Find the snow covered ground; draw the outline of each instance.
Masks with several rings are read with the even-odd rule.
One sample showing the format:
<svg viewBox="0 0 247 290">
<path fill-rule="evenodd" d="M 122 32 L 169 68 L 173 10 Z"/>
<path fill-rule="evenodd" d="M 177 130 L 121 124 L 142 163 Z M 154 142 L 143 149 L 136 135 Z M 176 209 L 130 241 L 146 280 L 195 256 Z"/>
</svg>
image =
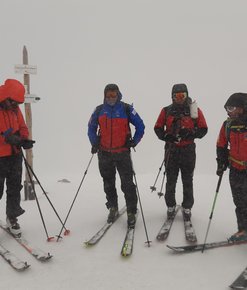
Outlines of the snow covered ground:
<svg viewBox="0 0 247 290">
<path fill-rule="evenodd" d="M 121 257 L 120 252 L 126 229 L 126 215 L 120 218 L 97 245 L 88 249 L 82 244 L 93 235 L 105 221 L 107 214 L 104 204 L 105 200 L 100 177 L 96 174 L 91 174 L 89 170 L 68 221 L 67 226 L 71 231 L 71 235 L 58 242 L 46 242 L 46 238 L 37 209 L 35 201 L 21 202 L 27 212 L 19 219 L 22 226 L 25 237 L 41 248 L 48 251 L 54 256 L 52 260 L 46 263 L 39 263 L 33 258 L 13 240 L 1 231 L 0 241 L 24 260 L 31 264 L 31 268 L 22 273 L 15 272 L 5 261 L 0 259 L 1 289 L 38 289 L 85 289 L 90 290 L 105 289 L 153 289 L 224 290 L 237 277 L 246 265 L 246 245 L 228 248 L 214 249 L 209 251 L 181 255 L 173 254 L 165 245 L 182 245 L 186 244 L 181 213 L 179 213 L 174 223 L 168 239 L 165 243 L 160 243 L 154 239 L 164 219 L 166 210 L 163 198 L 159 199 L 155 193 L 150 193 L 149 186 L 153 184 L 155 176 L 150 174 L 137 176 L 149 237 L 152 241 L 151 248 L 145 246 L 146 238 L 142 220 L 140 214 L 137 223 L 133 255 L 128 258 Z M 199 243 L 203 242 L 217 182 L 216 176 L 206 175 L 195 175 L 195 205 L 193 209 L 193 223 L 196 230 Z M 224 240 L 236 230 L 236 221 L 227 179 L 225 175 L 220 191 L 211 225 L 208 241 Z M 47 178 L 39 177 L 63 220 L 80 182 L 82 176 L 73 176 L 70 183 L 57 183 L 61 176 L 54 176 Z M 48 230 L 50 236 L 58 234 L 60 225 L 50 208 L 44 195 L 37 189 Z M 179 181 L 178 187 L 177 202 L 181 202 L 181 185 Z M 1 219 L 4 219 L 4 202 L 0 203 Z M 122 193 L 119 192 L 120 206 L 124 204 Z M 91 167 L 96 167 L 95 159 Z"/>
</svg>

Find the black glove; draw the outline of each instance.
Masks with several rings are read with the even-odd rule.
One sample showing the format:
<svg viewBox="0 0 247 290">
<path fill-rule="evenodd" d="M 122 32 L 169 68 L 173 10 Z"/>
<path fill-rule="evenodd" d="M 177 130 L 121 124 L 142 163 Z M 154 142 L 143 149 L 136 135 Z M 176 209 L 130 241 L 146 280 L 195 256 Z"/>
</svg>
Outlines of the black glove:
<svg viewBox="0 0 247 290">
<path fill-rule="evenodd" d="M 217 157 L 217 169 L 216 173 L 219 177 L 220 176 L 222 175 L 224 171 L 226 171 L 227 168 L 229 164 L 228 160 L 218 159 Z"/>
<path fill-rule="evenodd" d="M 131 140 L 127 140 L 127 141 L 125 145 L 127 148 L 133 148 L 137 145 L 132 138 Z"/>
<path fill-rule="evenodd" d="M 20 136 L 16 134 L 8 134 L 5 138 L 6 143 L 11 144 L 9 145 L 19 146 L 21 145 L 21 141 L 22 141 Z"/>
<path fill-rule="evenodd" d="M 36 142 L 34 140 L 25 139 L 23 140 L 22 140 L 21 145 L 23 148 L 23 149 L 27 150 L 25 149 L 30 149 L 34 146 L 32 145 Z"/>
<path fill-rule="evenodd" d="M 164 141 L 172 143 L 178 142 L 179 141 L 177 137 L 171 134 L 167 133 L 164 135 Z"/>
<path fill-rule="evenodd" d="M 183 128 L 181 129 L 180 130 L 178 134 L 179 136 L 182 140 L 190 140 L 194 139 L 194 133 L 191 129 Z"/>
<path fill-rule="evenodd" d="M 99 149 L 99 145 L 97 144 L 93 145 L 92 145 L 91 149 L 91 153 L 94 154 L 96 154 L 97 153 Z"/>
</svg>

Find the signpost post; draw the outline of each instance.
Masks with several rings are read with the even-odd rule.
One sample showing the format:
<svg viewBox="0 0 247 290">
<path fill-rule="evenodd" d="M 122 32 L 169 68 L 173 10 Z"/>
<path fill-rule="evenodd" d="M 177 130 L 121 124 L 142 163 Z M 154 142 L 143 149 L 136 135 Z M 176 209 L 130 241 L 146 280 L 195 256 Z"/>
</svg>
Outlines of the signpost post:
<svg viewBox="0 0 247 290">
<path fill-rule="evenodd" d="M 32 139 L 32 120 L 31 103 L 33 103 L 37 102 L 40 98 L 33 94 L 30 94 L 30 74 L 36 74 L 37 72 L 37 66 L 32 65 L 28 65 L 28 53 L 26 47 L 27 46 L 24 46 L 23 51 L 23 64 L 19 65 L 15 65 L 15 71 L 16 73 L 20 73 L 24 75 L 24 85 L 26 89 L 25 99 L 24 103 L 25 111 L 25 116 L 26 122 L 29 132 L 29 139 Z M 30 174 L 31 179 L 30 179 L 26 169 L 25 175 L 24 186 L 24 192 L 25 200 L 34 200 L 35 198 L 31 183 L 31 181 L 33 178 L 31 171 Z M 33 153 L 32 149 L 25 150 L 26 152 L 26 158 L 28 163 L 31 167 L 33 170 Z"/>
</svg>

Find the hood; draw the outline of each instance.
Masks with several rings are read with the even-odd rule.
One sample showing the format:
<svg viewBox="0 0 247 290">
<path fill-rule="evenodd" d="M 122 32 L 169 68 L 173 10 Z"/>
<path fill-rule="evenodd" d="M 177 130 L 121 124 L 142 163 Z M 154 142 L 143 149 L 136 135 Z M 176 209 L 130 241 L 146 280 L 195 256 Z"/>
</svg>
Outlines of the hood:
<svg viewBox="0 0 247 290">
<path fill-rule="evenodd" d="M 118 104 L 121 100 L 122 99 L 122 95 L 120 91 L 118 86 L 115 84 L 110 84 L 106 85 L 106 86 L 104 90 L 104 103 L 106 103 L 105 98 L 107 91 L 117 91 L 117 102 Z"/>
</svg>

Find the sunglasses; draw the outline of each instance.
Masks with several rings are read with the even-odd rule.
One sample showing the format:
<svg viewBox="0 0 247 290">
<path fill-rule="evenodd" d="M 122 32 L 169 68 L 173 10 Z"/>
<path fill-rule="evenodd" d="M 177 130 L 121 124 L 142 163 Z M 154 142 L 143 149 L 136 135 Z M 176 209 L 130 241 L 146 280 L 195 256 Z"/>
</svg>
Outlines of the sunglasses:
<svg viewBox="0 0 247 290">
<path fill-rule="evenodd" d="M 174 93 L 173 95 L 173 99 L 176 100 L 185 100 L 183 99 L 187 98 L 187 93 L 185 92 L 177 92 L 179 93 Z"/>
<path fill-rule="evenodd" d="M 226 106 L 226 111 L 229 113 L 231 113 L 235 111 L 236 109 L 236 107 L 232 106 Z"/>
</svg>

